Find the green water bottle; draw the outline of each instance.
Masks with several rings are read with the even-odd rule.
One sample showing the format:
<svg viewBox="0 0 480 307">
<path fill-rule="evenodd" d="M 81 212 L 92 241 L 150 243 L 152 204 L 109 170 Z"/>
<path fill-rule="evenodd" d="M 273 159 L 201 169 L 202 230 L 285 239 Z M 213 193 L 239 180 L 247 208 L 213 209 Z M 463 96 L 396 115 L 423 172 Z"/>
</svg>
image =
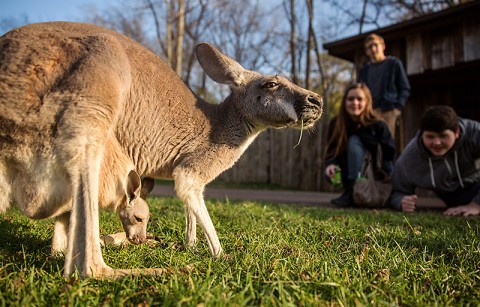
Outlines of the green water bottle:
<svg viewBox="0 0 480 307">
<path fill-rule="evenodd" d="M 360 173 L 362 172 L 359 172 L 357 178 L 357 180 L 364 180 L 367 178 Z"/>
<path fill-rule="evenodd" d="M 342 185 L 341 174 L 341 168 L 337 165 L 336 164 L 335 173 L 335 174 L 331 180 L 333 187 L 336 188 L 340 187 Z"/>
</svg>

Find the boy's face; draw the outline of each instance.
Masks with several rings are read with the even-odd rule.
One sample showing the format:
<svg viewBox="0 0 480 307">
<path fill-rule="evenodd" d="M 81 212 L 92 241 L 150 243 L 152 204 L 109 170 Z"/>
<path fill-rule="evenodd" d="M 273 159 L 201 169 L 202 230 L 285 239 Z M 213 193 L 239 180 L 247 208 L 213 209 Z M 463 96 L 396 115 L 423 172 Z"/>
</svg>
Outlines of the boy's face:
<svg viewBox="0 0 480 307">
<path fill-rule="evenodd" d="M 426 148 L 430 151 L 433 156 L 440 157 L 444 156 L 454 145 L 459 136 L 459 129 L 456 131 L 448 130 L 448 129 L 441 132 L 427 131 L 423 131 L 422 136 L 422 141 Z"/>
<path fill-rule="evenodd" d="M 384 54 L 385 48 L 385 44 L 382 42 L 378 40 L 370 40 L 364 45 L 366 54 L 372 62 L 380 61 L 384 59 L 385 55 Z"/>
</svg>

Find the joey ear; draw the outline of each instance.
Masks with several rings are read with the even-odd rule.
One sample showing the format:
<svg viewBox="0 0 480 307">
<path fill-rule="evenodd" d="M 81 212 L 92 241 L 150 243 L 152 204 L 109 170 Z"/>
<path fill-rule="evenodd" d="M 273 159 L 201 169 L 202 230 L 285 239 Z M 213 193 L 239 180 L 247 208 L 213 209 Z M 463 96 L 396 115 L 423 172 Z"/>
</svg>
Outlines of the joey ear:
<svg viewBox="0 0 480 307">
<path fill-rule="evenodd" d="M 212 45 L 207 43 L 201 43 L 196 46 L 196 55 L 200 64 L 208 76 L 217 83 L 226 84 L 233 86 L 239 86 L 244 83 L 244 73 L 247 71 L 238 62 L 223 54 L 216 48 Z"/>
<path fill-rule="evenodd" d="M 132 170 L 131 170 L 128 175 L 127 182 L 127 191 L 126 189 L 127 195 L 129 200 L 133 200 L 135 198 L 140 196 L 141 181 L 139 176 L 136 171 Z"/>
<path fill-rule="evenodd" d="M 146 198 L 152 191 L 154 187 L 155 182 L 153 178 L 146 177 L 142 179 L 141 190 L 141 198 L 146 199 Z"/>
</svg>

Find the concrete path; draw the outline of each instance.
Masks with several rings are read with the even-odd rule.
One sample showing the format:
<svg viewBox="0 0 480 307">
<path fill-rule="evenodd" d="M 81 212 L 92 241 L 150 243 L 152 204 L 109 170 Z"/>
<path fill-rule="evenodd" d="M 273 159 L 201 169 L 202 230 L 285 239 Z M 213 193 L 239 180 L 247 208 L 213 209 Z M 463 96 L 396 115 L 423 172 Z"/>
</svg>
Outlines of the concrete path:
<svg viewBox="0 0 480 307">
<path fill-rule="evenodd" d="M 205 198 L 209 199 L 224 200 L 241 200 L 262 201 L 276 203 L 280 203 L 295 204 L 317 206 L 328 208 L 336 208 L 336 206 L 330 204 L 330 200 L 339 196 L 339 193 L 331 193 L 304 191 L 274 190 L 242 189 L 234 189 L 212 188 L 207 187 L 205 194 Z M 430 197 L 420 197 L 417 202 L 418 209 L 437 209 L 446 208 L 438 198 Z M 157 183 L 152 193 L 155 196 L 176 196 L 172 185 L 163 185 Z"/>
</svg>

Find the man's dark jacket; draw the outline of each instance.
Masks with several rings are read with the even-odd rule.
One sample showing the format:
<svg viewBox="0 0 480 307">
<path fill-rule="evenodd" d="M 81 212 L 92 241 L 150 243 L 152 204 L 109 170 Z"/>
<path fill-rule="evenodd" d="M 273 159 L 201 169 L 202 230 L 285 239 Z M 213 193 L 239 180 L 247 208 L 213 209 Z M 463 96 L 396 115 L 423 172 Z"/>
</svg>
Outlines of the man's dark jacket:
<svg viewBox="0 0 480 307">
<path fill-rule="evenodd" d="M 378 98 L 373 100 L 373 108 L 379 108 L 383 111 L 386 111 L 396 109 L 402 110 L 405 105 L 407 98 L 409 97 L 411 88 L 405 71 L 401 61 L 397 58 L 392 56 L 387 56 L 383 72 L 377 77 L 381 78 L 381 93 L 372 93 L 372 96 Z M 370 87 L 368 83 L 370 70 L 373 65 L 379 65 L 379 63 L 368 62 L 365 66 L 362 67 L 359 73 L 358 80 Z"/>
</svg>

